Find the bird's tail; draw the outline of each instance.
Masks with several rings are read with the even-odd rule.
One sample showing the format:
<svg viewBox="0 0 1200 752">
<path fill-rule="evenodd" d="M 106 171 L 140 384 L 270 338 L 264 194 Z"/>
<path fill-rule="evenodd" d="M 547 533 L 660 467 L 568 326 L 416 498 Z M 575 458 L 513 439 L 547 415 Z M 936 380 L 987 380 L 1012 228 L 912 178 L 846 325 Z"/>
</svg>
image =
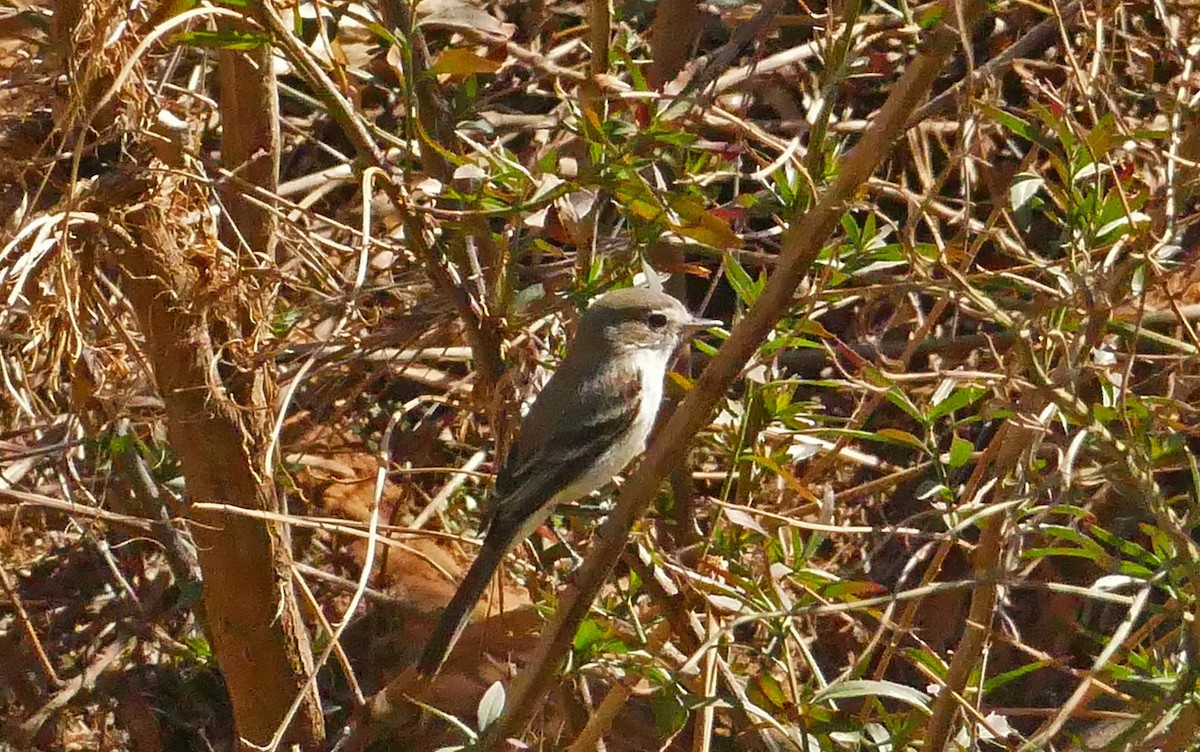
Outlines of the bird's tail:
<svg viewBox="0 0 1200 752">
<path fill-rule="evenodd" d="M 499 568 L 508 547 L 489 538 L 485 542 L 451 600 L 442 613 L 435 631 L 427 644 L 417 665 L 417 671 L 421 676 L 432 677 L 437 673 L 457 641 L 470 618 L 475 606 L 486 590 L 494 572 Z"/>
</svg>

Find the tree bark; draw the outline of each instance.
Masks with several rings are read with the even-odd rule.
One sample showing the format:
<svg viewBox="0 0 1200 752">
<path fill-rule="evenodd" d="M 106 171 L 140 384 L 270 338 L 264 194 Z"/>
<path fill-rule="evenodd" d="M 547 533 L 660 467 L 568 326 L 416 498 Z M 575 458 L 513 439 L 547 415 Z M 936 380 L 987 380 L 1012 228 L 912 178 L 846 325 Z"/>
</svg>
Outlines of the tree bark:
<svg viewBox="0 0 1200 752">
<path fill-rule="evenodd" d="M 145 335 L 145 346 L 167 414 L 168 440 L 179 456 L 190 502 L 208 502 L 276 512 L 276 494 L 272 478 L 265 477 L 262 452 L 269 428 L 271 373 L 267 367 L 247 366 L 250 349 L 215 339 L 214 332 L 226 329 L 220 308 L 240 307 L 238 314 L 252 318 L 260 314 L 247 295 L 219 295 L 209 286 L 208 249 L 182 243 L 170 204 L 181 191 L 164 190 L 126 217 L 126 227 L 137 245 L 121 257 L 127 289 Z M 204 606 L 212 647 L 228 686 L 237 732 L 242 739 L 261 746 L 269 742 L 298 692 L 309 694 L 284 739 L 305 749 L 319 749 L 323 738 L 322 716 L 315 696 L 305 687 L 312 659 L 291 584 L 291 557 L 282 525 L 228 514 L 196 512 L 190 516 L 204 578 Z M 240 379 L 247 401 L 235 401 L 229 384 Z M 236 374 L 222 379 L 232 360 Z"/>
<path fill-rule="evenodd" d="M 142 206 L 125 216 L 135 248 L 121 257 L 128 291 L 145 334 L 146 348 L 166 410 L 169 441 L 179 456 L 190 500 L 272 512 L 281 511 L 265 454 L 273 421 L 274 372 L 255 357 L 268 333 L 274 302 L 273 283 L 246 270 L 274 266 L 277 222 L 272 214 L 251 203 L 232 185 L 221 186 L 221 243 L 176 221 L 207 200 L 185 183 L 166 178 Z M 305 696 L 282 741 L 311 751 L 323 747 L 324 731 L 319 699 L 307 682 L 313 668 L 309 642 L 291 583 L 291 551 L 285 526 L 231 514 L 197 511 L 191 515 L 204 581 L 204 606 L 213 649 L 227 685 L 237 732 L 243 744 L 268 745 L 298 695 Z M 222 122 L 222 162 L 242 180 L 272 191 L 277 188 L 279 163 L 278 103 L 268 48 L 248 51 L 221 50 L 218 68 Z"/>
</svg>

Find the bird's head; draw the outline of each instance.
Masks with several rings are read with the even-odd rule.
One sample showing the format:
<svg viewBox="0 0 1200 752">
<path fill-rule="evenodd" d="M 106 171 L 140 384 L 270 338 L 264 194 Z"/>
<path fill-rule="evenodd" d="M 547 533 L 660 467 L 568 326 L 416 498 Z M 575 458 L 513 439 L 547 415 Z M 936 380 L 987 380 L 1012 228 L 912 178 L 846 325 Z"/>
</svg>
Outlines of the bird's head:
<svg viewBox="0 0 1200 752">
<path fill-rule="evenodd" d="M 720 325 L 720 321 L 695 317 L 675 298 L 663 292 L 644 288 L 626 288 L 608 292 L 595 300 L 582 316 L 574 346 L 595 354 L 626 355 L 645 352 L 660 354 L 665 359 L 675 351 L 686 336 L 705 327 Z"/>
</svg>

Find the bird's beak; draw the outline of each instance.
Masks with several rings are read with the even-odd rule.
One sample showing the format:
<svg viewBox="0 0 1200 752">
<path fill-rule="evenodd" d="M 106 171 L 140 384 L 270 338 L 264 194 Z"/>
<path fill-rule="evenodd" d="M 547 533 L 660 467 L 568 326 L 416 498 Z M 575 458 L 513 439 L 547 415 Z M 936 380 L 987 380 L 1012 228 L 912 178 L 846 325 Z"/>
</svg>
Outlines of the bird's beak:
<svg viewBox="0 0 1200 752">
<path fill-rule="evenodd" d="M 723 321 L 716 319 L 710 319 L 695 317 L 684 324 L 685 331 L 692 332 L 712 327 L 725 326 Z"/>
</svg>

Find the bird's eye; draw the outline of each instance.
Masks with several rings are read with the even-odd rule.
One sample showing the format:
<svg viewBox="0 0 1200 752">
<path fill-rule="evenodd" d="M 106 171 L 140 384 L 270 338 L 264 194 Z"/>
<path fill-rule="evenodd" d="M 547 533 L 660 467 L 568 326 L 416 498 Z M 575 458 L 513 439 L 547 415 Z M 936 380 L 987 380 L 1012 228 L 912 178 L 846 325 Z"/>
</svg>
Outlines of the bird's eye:
<svg viewBox="0 0 1200 752">
<path fill-rule="evenodd" d="M 668 323 L 668 318 L 664 313 L 658 312 L 650 312 L 646 318 L 646 322 L 649 327 L 656 330 L 664 328 Z"/>
</svg>

